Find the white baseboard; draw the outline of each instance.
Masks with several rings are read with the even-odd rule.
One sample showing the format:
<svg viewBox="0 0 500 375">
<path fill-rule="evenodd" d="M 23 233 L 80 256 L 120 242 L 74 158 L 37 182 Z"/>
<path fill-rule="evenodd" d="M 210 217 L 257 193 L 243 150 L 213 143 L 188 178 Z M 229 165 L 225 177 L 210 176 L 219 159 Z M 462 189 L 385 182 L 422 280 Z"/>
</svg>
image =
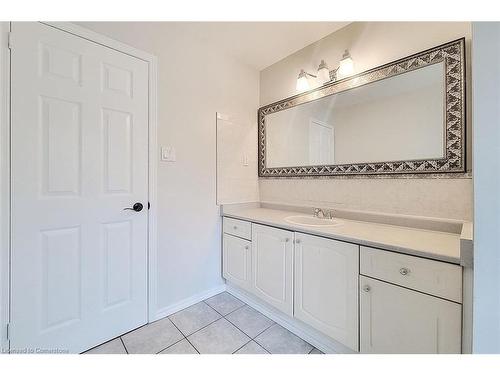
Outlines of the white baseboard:
<svg viewBox="0 0 500 375">
<path fill-rule="evenodd" d="M 226 290 L 233 295 L 276 322 L 296 335 L 325 353 L 334 354 L 352 354 L 356 352 L 340 343 L 334 340 L 296 319 L 287 315 L 271 306 L 249 293 L 232 284 L 228 283 L 226 285 Z"/>
<path fill-rule="evenodd" d="M 186 308 L 192 305 L 202 301 L 226 290 L 226 286 L 227 285 L 223 284 L 216 287 L 197 294 L 173 304 L 162 308 L 155 313 L 153 321 L 155 321 L 166 317 L 170 315 Z"/>
</svg>

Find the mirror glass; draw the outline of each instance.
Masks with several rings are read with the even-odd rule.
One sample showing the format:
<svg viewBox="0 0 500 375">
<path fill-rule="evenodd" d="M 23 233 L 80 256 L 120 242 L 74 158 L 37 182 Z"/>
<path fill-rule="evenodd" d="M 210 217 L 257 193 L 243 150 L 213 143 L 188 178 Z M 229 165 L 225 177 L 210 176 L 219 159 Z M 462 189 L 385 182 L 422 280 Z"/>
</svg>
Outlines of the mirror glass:
<svg viewBox="0 0 500 375">
<path fill-rule="evenodd" d="M 268 168 L 368 163 L 408 160 L 437 159 L 445 157 L 445 98 L 444 63 L 440 62 L 374 82 L 273 113 L 266 116 L 266 163 Z"/>
</svg>

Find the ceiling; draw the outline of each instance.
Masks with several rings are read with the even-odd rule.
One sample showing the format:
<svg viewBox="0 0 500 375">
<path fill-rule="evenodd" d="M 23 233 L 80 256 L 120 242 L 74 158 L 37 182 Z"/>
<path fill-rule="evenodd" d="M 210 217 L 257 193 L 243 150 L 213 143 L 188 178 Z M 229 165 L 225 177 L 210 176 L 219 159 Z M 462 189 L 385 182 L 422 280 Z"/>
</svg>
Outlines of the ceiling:
<svg viewBox="0 0 500 375">
<path fill-rule="evenodd" d="M 350 22 L 204 22 L 186 23 L 182 25 L 186 32 L 206 43 L 214 44 L 219 51 L 223 51 L 238 60 L 256 69 L 261 70 L 314 42 L 347 25 Z"/>
<path fill-rule="evenodd" d="M 173 30 L 182 35 L 188 36 L 202 43 L 212 46 L 214 50 L 230 56 L 243 63 L 259 71 L 271 65 L 314 42 L 347 25 L 350 22 L 76 22 L 78 24 L 126 42 L 128 38 L 137 38 L 138 29 L 145 40 L 154 39 L 159 35 L 164 35 Z"/>
</svg>

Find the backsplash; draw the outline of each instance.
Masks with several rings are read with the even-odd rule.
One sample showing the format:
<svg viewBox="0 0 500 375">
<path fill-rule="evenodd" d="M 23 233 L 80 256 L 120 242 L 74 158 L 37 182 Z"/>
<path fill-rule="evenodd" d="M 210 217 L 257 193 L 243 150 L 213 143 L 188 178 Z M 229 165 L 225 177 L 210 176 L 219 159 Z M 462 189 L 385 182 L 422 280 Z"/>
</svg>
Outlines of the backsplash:
<svg viewBox="0 0 500 375">
<path fill-rule="evenodd" d="M 472 221 L 472 179 L 468 178 L 452 179 L 448 178 L 436 179 L 408 179 L 402 178 L 380 179 L 375 178 L 357 179 L 260 179 L 259 185 L 261 202 L 268 202 L 367 211 L 443 218 Z"/>
</svg>

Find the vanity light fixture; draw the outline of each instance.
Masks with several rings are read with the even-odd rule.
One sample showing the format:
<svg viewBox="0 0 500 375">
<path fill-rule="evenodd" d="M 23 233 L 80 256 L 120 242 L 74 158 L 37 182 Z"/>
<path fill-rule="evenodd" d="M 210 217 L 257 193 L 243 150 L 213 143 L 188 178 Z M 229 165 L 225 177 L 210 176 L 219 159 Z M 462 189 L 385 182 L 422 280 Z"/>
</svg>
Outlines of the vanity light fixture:
<svg viewBox="0 0 500 375">
<path fill-rule="evenodd" d="M 324 60 L 321 60 L 321 62 L 318 68 L 317 74 L 318 72 L 318 79 L 320 80 L 321 84 L 324 84 L 332 80 L 331 76 L 330 75 L 330 70 L 328 67 L 328 66 Z"/>
<path fill-rule="evenodd" d="M 351 75 L 354 71 L 354 64 L 351 56 L 350 55 L 349 51 L 346 49 L 343 55 L 338 69 L 338 73 L 341 77 L 345 77 Z"/>
<path fill-rule="evenodd" d="M 308 76 L 315 78 L 317 78 L 317 76 L 304 71 L 302 68 L 298 76 L 296 86 L 296 90 L 299 92 L 306 91 L 310 88 L 308 80 Z"/>
<path fill-rule="evenodd" d="M 354 64 L 351 56 L 348 50 L 346 49 L 339 64 L 338 68 L 330 70 L 328 66 L 324 60 L 322 60 L 318 68 L 318 77 L 321 84 L 325 84 L 329 82 L 334 82 L 339 78 L 343 78 L 348 76 L 352 74 L 354 70 Z"/>
</svg>

